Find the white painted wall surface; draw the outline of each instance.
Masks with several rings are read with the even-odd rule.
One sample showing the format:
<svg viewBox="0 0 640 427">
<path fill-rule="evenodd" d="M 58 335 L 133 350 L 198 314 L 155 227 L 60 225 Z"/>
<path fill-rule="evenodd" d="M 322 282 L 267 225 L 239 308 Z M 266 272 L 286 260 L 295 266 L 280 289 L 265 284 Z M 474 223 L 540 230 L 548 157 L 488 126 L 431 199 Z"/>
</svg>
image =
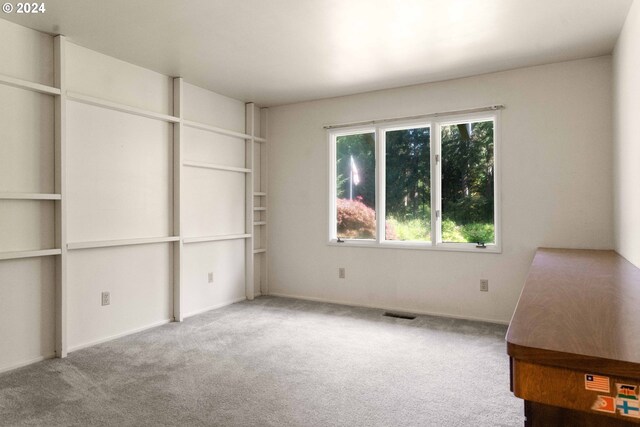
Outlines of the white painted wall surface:
<svg viewBox="0 0 640 427">
<path fill-rule="evenodd" d="M 238 234 L 245 234 L 245 173 L 190 167 L 184 167 L 183 172 L 183 219 L 183 237 L 196 237 Z M 243 299 L 245 294 L 245 279 L 244 240 L 185 244 L 183 270 L 183 309 L 188 316 Z M 189 84 L 184 84 L 184 118 L 213 126 L 244 133 L 245 123 L 245 110 L 244 103 Z M 228 166 L 245 167 L 245 140 L 191 128 L 185 126 L 183 137 L 184 161 L 196 161 Z M 208 282 L 208 273 L 213 273 L 213 283 Z"/>
<path fill-rule="evenodd" d="M 614 179 L 614 203 L 615 243 L 616 251 L 640 268 L 640 135 L 638 131 L 638 120 L 640 116 L 640 4 L 636 1 L 631 7 L 613 55 L 614 83 L 614 157 L 613 161 Z"/>
<path fill-rule="evenodd" d="M 47 85 L 53 85 L 53 37 L 12 23 L 0 18 L 0 59 L 0 73 L 12 77 Z"/>
<path fill-rule="evenodd" d="M 244 102 L 233 99 L 210 91 L 185 82 L 184 87 L 185 96 L 184 113 L 183 115 L 185 119 L 202 123 L 238 132 L 244 133 L 245 129 L 245 109 Z"/>
<path fill-rule="evenodd" d="M 55 282 L 55 263 L 52 257 L 0 261 L 0 326 L 0 349 L 0 372 L 46 358 L 53 357 L 55 351 L 54 336 L 55 319 L 54 308 Z"/>
<path fill-rule="evenodd" d="M 270 108 L 269 127 L 270 258 L 270 293 L 344 303 L 509 322 L 536 247 L 612 249 L 611 90 L 611 56 L 490 74 L 474 77 Z M 503 103 L 506 107 L 502 114 L 502 214 L 503 254 L 491 254 L 327 246 L 328 145 L 324 125 L 465 109 Z M 479 279 L 489 279 L 489 293 L 479 292 Z M 338 280 L 337 267 L 346 267 L 346 279 Z"/>
<path fill-rule="evenodd" d="M 168 123 L 70 101 L 67 106 L 67 163 L 68 241 L 74 242 L 168 236 L 172 234 L 172 127 Z"/>
<path fill-rule="evenodd" d="M 51 96 L 2 85 L 0 91 L 0 142 L 0 191 L 15 192 L 54 193 L 54 98 Z"/>
<path fill-rule="evenodd" d="M 68 42 L 67 51 L 67 87 L 70 91 L 156 112 L 166 114 L 171 114 L 173 110 L 173 83 L 170 77 L 117 59 Z"/>
<path fill-rule="evenodd" d="M 91 249 L 69 252 L 68 267 L 68 344 L 71 351 L 169 321 L 172 316 L 172 249 L 169 243 L 159 244 Z M 111 305 L 101 307 L 101 294 L 104 290 L 111 293 Z"/>
<path fill-rule="evenodd" d="M 228 241 L 221 241 L 189 244 L 185 245 L 184 255 L 185 259 L 183 266 L 184 272 L 184 279 L 183 283 L 184 294 L 183 305 L 186 317 L 205 311 L 245 299 L 244 240 L 232 240 Z M 208 282 L 208 273 L 213 273 L 213 283 Z"/>
<path fill-rule="evenodd" d="M 75 242 L 172 236 L 172 128 L 168 123 L 69 101 L 67 107 L 67 196 L 68 242 Z M 68 346 L 72 350 L 168 321 L 171 317 L 173 300 L 172 247 L 170 243 L 70 251 L 68 259 Z M 69 43 L 67 62 L 69 90 L 167 114 L 172 101 L 171 81 L 168 77 Z M 101 294 L 104 290 L 111 293 L 111 305 L 101 306 Z"/>
</svg>

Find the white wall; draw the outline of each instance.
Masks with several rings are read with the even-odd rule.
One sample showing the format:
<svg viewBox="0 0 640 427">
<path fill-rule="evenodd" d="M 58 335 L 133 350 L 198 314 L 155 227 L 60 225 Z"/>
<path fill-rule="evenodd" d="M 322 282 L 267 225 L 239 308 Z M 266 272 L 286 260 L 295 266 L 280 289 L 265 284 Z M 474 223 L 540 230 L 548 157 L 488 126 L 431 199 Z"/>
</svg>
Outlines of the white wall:
<svg viewBox="0 0 640 427">
<path fill-rule="evenodd" d="M 614 82 L 614 119 L 613 123 L 614 133 L 614 201 L 615 245 L 616 251 L 640 268 L 640 135 L 637 124 L 640 113 L 640 3 L 634 2 L 631 7 L 625 25 L 617 43 L 613 56 Z"/>
<path fill-rule="evenodd" d="M 510 319 L 536 247 L 555 247 L 612 249 L 611 92 L 611 57 L 589 59 L 522 69 L 468 78 L 271 108 L 269 113 L 270 263 L 270 293 L 346 303 L 506 322 Z M 348 248 L 327 245 L 328 144 L 323 125 L 464 109 L 502 103 L 507 107 L 502 114 L 502 212 L 503 254 L 487 254 L 368 248 Z M 480 278 L 489 279 L 490 293 L 479 293 Z M 347 279 L 338 280 L 337 267 L 345 267 Z"/>
<path fill-rule="evenodd" d="M 67 105 L 67 238 L 70 243 L 90 241 L 172 236 L 172 126 L 167 123 L 70 101 Z M 68 257 L 68 347 L 72 350 L 170 320 L 172 316 L 172 243 L 101 249 L 72 250 Z M 73 44 L 67 43 L 67 85 L 69 91 L 93 96 L 166 114 L 171 112 L 172 94 L 170 78 Z M 104 291 L 111 292 L 111 305 L 102 307 L 100 295 Z"/>
<path fill-rule="evenodd" d="M 54 325 L 55 263 L 53 258 L 32 258 L 0 261 L 0 371 L 54 355 Z M 0 85 L 0 192 L 52 193 L 54 189 L 54 97 Z M 48 85 L 53 84 L 53 41 L 50 36 L 38 33 L 0 19 L 0 74 Z M 50 248 L 54 248 L 54 201 L 0 200 L 0 252 L 5 252 Z"/>
<path fill-rule="evenodd" d="M 201 168 L 187 167 L 183 169 L 183 237 L 195 237 L 240 234 L 245 233 L 245 174 L 234 172 Z M 240 300 L 245 298 L 245 240 L 235 240 L 185 244 L 184 254 L 183 307 L 186 317 L 191 315 Z M 189 84 L 184 84 L 184 119 L 244 133 L 245 123 L 245 105 L 240 101 L 231 99 Z M 245 164 L 245 140 L 187 127 L 184 127 L 183 142 L 183 156 L 185 161 L 197 161 L 242 168 Z M 208 282 L 208 274 L 213 272 L 213 283 Z"/>
<path fill-rule="evenodd" d="M 67 241 L 71 243 L 174 236 L 174 128 L 170 123 L 68 100 L 66 106 L 66 172 Z M 170 321 L 173 315 L 174 242 L 69 250 L 67 260 L 67 343 L 70 351 Z M 54 355 L 55 337 L 55 300 L 56 256 L 0 261 L 0 372 Z M 0 84 L 0 192 L 54 193 L 54 97 Z M 173 114 L 173 79 L 68 42 L 66 64 L 67 91 L 163 114 Z M 182 255 L 182 305 L 185 316 L 245 299 L 245 240 L 184 244 Z M 182 167 L 182 238 L 245 233 L 245 174 L 207 169 Z M 0 74 L 53 86 L 53 38 L 0 19 Z M 55 248 L 55 201 L 0 200 L 0 252 Z M 245 104 L 184 82 L 182 98 L 183 118 L 237 132 L 245 132 Z M 184 159 L 230 166 L 245 167 L 245 140 L 184 127 L 181 139 Z M 101 306 L 102 291 L 111 292 L 111 305 Z M 208 273 L 213 273 L 214 283 L 208 283 Z"/>
</svg>

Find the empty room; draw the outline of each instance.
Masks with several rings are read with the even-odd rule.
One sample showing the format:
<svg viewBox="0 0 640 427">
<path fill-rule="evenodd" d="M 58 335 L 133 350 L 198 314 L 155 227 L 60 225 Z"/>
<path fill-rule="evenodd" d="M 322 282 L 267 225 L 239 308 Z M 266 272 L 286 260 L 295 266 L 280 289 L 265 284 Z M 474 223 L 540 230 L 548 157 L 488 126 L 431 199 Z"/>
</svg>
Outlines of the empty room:
<svg viewBox="0 0 640 427">
<path fill-rule="evenodd" d="M 0 426 L 640 426 L 640 59 L 640 4 L 631 0 L 47 0 L 28 3 L 6 0 L 0 14 Z"/>
</svg>

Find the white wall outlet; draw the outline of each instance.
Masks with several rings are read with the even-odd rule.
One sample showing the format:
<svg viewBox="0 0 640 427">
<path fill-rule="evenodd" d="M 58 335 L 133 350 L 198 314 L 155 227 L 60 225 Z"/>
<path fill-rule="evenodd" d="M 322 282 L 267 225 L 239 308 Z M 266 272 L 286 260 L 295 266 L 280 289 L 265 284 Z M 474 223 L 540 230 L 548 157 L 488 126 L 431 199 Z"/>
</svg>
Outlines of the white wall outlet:
<svg viewBox="0 0 640 427">
<path fill-rule="evenodd" d="M 480 282 L 480 291 L 484 292 L 488 292 L 489 290 L 489 281 L 486 279 L 481 279 Z"/>
<path fill-rule="evenodd" d="M 103 306 L 110 305 L 110 292 L 102 292 L 101 297 L 101 305 Z"/>
<path fill-rule="evenodd" d="M 346 275 L 346 269 L 343 267 L 342 267 L 338 269 L 338 277 L 341 279 L 345 279 Z"/>
<path fill-rule="evenodd" d="M 209 272 L 208 275 L 208 283 L 213 283 L 214 279 L 213 276 L 213 272 Z"/>
</svg>

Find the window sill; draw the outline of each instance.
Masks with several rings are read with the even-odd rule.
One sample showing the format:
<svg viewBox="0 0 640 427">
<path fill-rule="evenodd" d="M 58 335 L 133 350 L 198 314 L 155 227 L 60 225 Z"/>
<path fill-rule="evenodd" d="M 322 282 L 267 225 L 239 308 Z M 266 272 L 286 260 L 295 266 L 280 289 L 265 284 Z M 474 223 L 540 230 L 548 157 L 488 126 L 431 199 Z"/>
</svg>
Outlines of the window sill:
<svg viewBox="0 0 640 427">
<path fill-rule="evenodd" d="M 487 245 L 486 248 L 476 248 L 475 244 L 469 244 L 447 243 L 436 245 L 430 243 L 410 242 L 393 242 L 387 241 L 380 243 L 370 240 L 346 240 L 340 244 L 334 239 L 327 242 L 327 246 L 335 246 L 355 248 L 399 249 L 434 251 L 461 252 L 476 253 L 485 253 L 498 254 L 502 253 L 500 245 Z"/>
</svg>

